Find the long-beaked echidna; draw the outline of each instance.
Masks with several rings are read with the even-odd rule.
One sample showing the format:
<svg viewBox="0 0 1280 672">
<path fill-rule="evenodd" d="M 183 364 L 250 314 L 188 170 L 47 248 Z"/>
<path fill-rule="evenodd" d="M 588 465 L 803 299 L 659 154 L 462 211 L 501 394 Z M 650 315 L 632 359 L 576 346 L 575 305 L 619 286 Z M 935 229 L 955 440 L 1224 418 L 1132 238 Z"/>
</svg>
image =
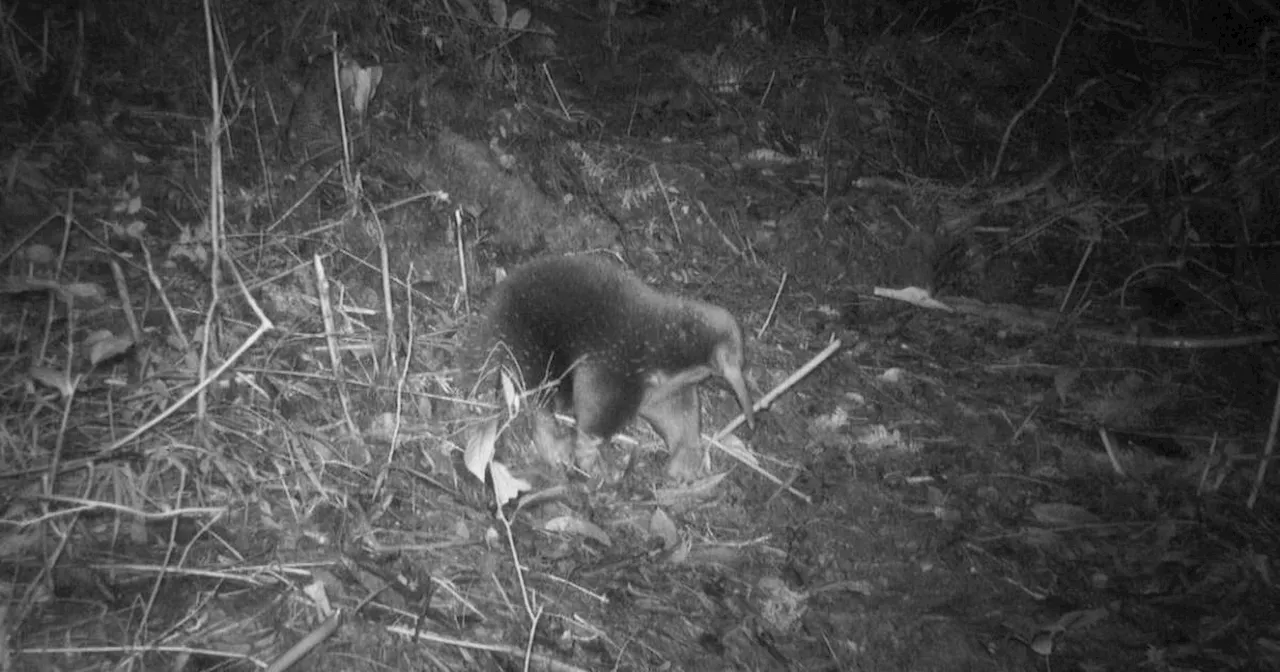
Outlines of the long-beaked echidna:
<svg viewBox="0 0 1280 672">
<path fill-rule="evenodd" d="M 713 374 L 721 376 L 733 390 L 750 426 L 753 422 L 752 403 L 743 377 L 744 347 L 740 326 L 727 310 L 708 303 L 661 293 L 618 265 L 597 257 L 577 255 L 540 258 L 519 267 L 495 288 L 484 314 L 486 341 L 507 351 L 527 387 L 552 383 L 554 407 L 571 411 L 577 423 L 575 455 L 579 467 L 592 471 L 598 442 L 608 439 L 638 415 L 650 423 L 673 453 L 666 471 L 673 479 L 688 480 L 697 476 L 703 457 L 697 384 Z"/>
</svg>

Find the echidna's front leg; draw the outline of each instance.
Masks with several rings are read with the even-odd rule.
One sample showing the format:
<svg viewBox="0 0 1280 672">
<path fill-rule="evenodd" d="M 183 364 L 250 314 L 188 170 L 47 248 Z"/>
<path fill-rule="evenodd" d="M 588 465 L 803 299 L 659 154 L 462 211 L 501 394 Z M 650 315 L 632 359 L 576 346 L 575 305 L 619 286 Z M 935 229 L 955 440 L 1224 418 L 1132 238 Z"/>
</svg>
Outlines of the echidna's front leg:
<svg viewBox="0 0 1280 672">
<path fill-rule="evenodd" d="M 667 467 L 667 475 L 675 481 L 688 481 L 696 479 L 701 473 L 705 455 L 700 430 L 700 408 L 697 384 L 691 384 L 656 398 L 646 399 L 638 412 L 663 439 L 671 453 Z"/>
<path fill-rule="evenodd" d="M 627 418 L 634 412 L 634 408 L 626 408 L 626 391 L 621 388 L 617 378 L 604 363 L 587 357 L 572 370 L 572 402 L 574 415 L 577 425 L 577 439 L 575 443 L 574 456 L 577 466 L 591 476 L 601 476 L 600 447 L 616 430 L 620 423 L 618 418 Z"/>
</svg>

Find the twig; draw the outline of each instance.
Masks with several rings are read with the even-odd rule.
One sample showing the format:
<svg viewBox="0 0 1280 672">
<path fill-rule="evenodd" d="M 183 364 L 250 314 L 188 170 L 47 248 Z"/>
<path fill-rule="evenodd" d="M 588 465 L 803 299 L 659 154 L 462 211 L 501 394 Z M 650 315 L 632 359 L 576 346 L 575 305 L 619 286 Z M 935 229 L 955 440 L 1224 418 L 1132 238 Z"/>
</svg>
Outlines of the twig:
<svg viewBox="0 0 1280 672">
<path fill-rule="evenodd" d="M 450 199 L 448 193 L 440 190 L 427 190 L 391 202 L 377 207 L 373 210 L 378 214 L 382 214 L 393 209 L 419 201 L 429 199 L 437 203 L 447 203 Z"/>
<path fill-rule="evenodd" d="M 1203 466 L 1197 486 L 1197 495 L 1203 496 L 1205 493 L 1205 486 L 1210 471 L 1219 460 L 1218 451 L 1218 437 L 1215 432 L 1211 442 L 1208 453 L 1208 458 L 1203 462 Z M 1214 487 L 1216 491 L 1217 484 L 1215 483 Z"/>
<path fill-rule="evenodd" d="M 775 400 L 805 377 L 820 365 L 842 346 L 842 342 L 837 339 L 832 339 L 828 346 L 768 393 L 753 403 L 753 411 L 761 411 L 768 408 Z M 713 436 L 713 441 L 720 441 L 745 423 L 745 415 L 740 414 Z"/>
<path fill-rule="evenodd" d="M 170 521 L 169 530 L 169 536 L 165 545 L 164 556 L 160 563 L 161 571 L 156 574 L 152 583 L 152 587 L 140 617 L 140 621 L 143 625 L 136 634 L 140 636 L 149 629 L 145 624 L 149 622 L 161 589 L 165 582 L 171 569 L 171 561 L 177 549 L 177 535 L 179 527 L 179 520 L 175 518 Z M 179 470 L 179 481 L 175 490 L 177 498 L 176 504 L 180 508 L 183 503 L 182 499 L 187 490 L 187 482 L 188 470 Z"/>
<path fill-rule="evenodd" d="M 550 72 L 545 61 L 541 66 L 541 70 L 549 85 L 553 93 L 562 113 L 566 120 L 572 121 L 572 117 L 566 106 Z"/>
<path fill-rule="evenodd" d="M 274 328 L 273 323 L 266 317 L 257 301 L 249 294 L 236 268 L 231 266 L 246 302 L 257 316 L 260 322 L 259 327 L 212 372 L 201 377 L 198 384 L 161 412 L 125 436 L 118 439 L 88 458 L 82 458 L 68 463 L 64 469 L 78 468 L 97 460 L 108 458 L 173 414 L 199 395 L 210 385 L 217 380 L 228 370 L 233 367 L 246 352 L 254 347 L 264 334 Z"/>
<path fill-rule="evenodd" d="M 375 212 L 371 212 L 368 216 L 373 218 L 378 234 L 380 273 L 383 295 L 383 306 L 385 321 L 385 332 L 388 368 L 392 370 L 397 369 L 398 355 L 395 332 L 395 311 L 391 291 L 389 252 L 386 245 L 385 228 L 382 221 Z"/>
<path fill-rule="evenodd" d="M 74 220 L 74 191 L 69 191 L 66 210 L 63 214 L 64 223 L 58 258 L 56 265 L 57 277 L 62 277 L 69 248 L 71 230 Z M 45 313 L 46 318 L 39 352 L 34 361 L 44 361 L 51 341 L 55 316 L 56 303 L 54 295 L 48 297 L 47 309 Z M 69 352 L 67 374 L 69 378 L 71 358 Z"/>
<path fill-rule="evenodd" d="M 650 164 L 651 172 L 659 188 L 659 192 L 663 198 L 671 221 L 675 232 L 677 243 L 683 245 L 682 235 L 671 199 L 659 174 L 656 168 L 656 164 Z"/>
<path fill-rule="evenodd" d="M 533 647 L 535 643 L 537 628 L 543 612 L 541 605 L 535 614 L 529 627 L 526 642 L 523 665 L 523 672 L 529 672 L 533 654 Z"/>
<path fill-rule="evenodd" d="M 1149 264 L 1135 270 L 1127 276 L 1121 286 L 1120 301 L 1120 306 L 1122 309 L 1128 307 L 1127 293 L 1130 286 L 1138 276 L 1148 272 L 1163 269 L 1169 269 L 1175 271 L 1183 271 L 1187 264 L 1182 260 L 1175 260 L 1175 261 L 1155 263 Z"/>
<path fill-rule="evenodd" d="M 119 646 L 87 646 L 76 645 L 60 647 L 27 647 L 19 650 L 26 655 L 74 656 L 84 656 L 90 654 L 141 654 L 160 653 L 193 654 L 221 660 L 250 662 L 253 667 L 260 668 L 265 666 L 264 662 L 248 655 L 211 648 L 206 649 L 187 646 L 166 645 L 144 646 L 123 645 Z"/>
<path fill-rule="evenodd" d="M 784 271 L 774 296 L 768 313 L 764 321 L 758 331 L 756 336 L 757 340 L 761 339 L 775 314 L 776 308 L 782 292 L 788 279 L 788 272 Z"/>
<path fill-rule="evenodd" d="M 73 373 L 72 367 L 75 361 L 75 338 L 67 338 L 66 343 L 67 355 L 65 363 L 65 369 L 62 374 L 64 386 L 61 391 L 63 406 L 59 429 L 55 437 L 55 444 L 47 475 L 44 481 L 44 495 L 49 496 L 53 495 L 56 487 L 59 465 L 65 445 L 73 404 L 80 381 L 80 375 Z M 57 277 L 61 277 L 65 268 L 67 248 L 70 232 L 73 192 L 68 194 L 67 217 L 57 267 Z M 65 302 L 65 309 L 68 335 L 76 333 L 76 314 L 74 310 L 74 295 L 69 295 Z M 44 343 L 48 344 L 51 322 L 47 321 Z M 48 318 L 52 319 L 54 304 L 51 295 L 49 305 Z M 49 514 L 48 507 L 42 506 L 42 513 Z"/>
<path fill-rule="evenodd" d="M 215 25 L 209 0 L 202 2 L 210 80 L 210 118 L 206 139 L 210 152 L 209 198 L 208 220 L 211 253 L 210 262 L 210 293 L 209 306 L 206 312 L 198 368 L 198 378 L 207 381 L 210 353 L 213 343 L 213 323 L 220 300 L 219 290 L 221 277 L 222 244 L 224 208 L 221 142 L 223 128 L 221 91 L 214 30 Z M 207 395 L 203 393 L 207 386 L 198 389 L 196 417 L 202 422 L 206 419 L 208 405 Z"/>
<path fill-rule="evenodd" d="M 541 607 L 536 613 L 532 607 L 527 586 L 525 582 L 523 569 L 520 560 L 518 551 L 515 545 L 510 523 L 502 509 L 502 502 L 497 500 L 495 489 L 495 499 L 497 516 L 503 527 L 511 554 L 525 610 L 535 626 L 541 614 Z"/>
<path fill-rule="evenodd" d="M 338 394 L 344 421 L 351 437 L 360 435 L 350 412 L 350 402 L 345 380 L 343 367 L 337 341 L 336 328 L 328 278 L 321 258 L 318 254 L 313 257 L 313 265 L 325 334 L 325 339 L 330 360 L 331 370 L 338 388 Z"/>
<path fill-rule="evenodd" d="M 454 212 L 454 230 L 459 268 L 461 295 L 465 313 L 470 315 L 468 267 L 466 261 L 464 234 L 461 209 L 457 208 Z"/>
<path fill-rule="evenodd" d="M 127 518 L 150 522 L 193 517 L 203 515 L 221 516 L 227 512 L 227 507 L 184 507 L 168 508 L 162 511 L 152 512 L 112 502 L 64 495 L 43 495 L 45 501 L 71 505 L 71 508 L 65 508 L 30 519 L 19 520 L 5 520 L 5 524 L 18 529 L 26 528 L 54 518 L 85 512 L 101 513 L 106 511 L 118 513 Z"/>
<path fill-rule="evenodd" d="M 1102 427 L 1098 427 L 1098 431 L 1107 454 L 1115 472 L 1122 477 L 1128 476 L 1120 462 L 1118 453 L 1114 445 L 1114 440 L 1112 434 Z"/>
<path fill-rule="evenodd" d="M 408 626 L 388 626 L 387 631 L 392 633 L 411 638 L 439 644 L 518 657 L 523 657 L 526 653 L 518 648 L 505 644 L 487 643 L 461 639 L 426 631 L 419 631 L 415 633 L 413 629 Z M 561 662 L 541 654 L 532 653 L 531 658 L 539 664 L 539 669 L 548 672 L 587 672 L 586 670 L 567 663 Z"/>
<path fill-rule="evenodd" d="M 741 250 L 727 235 L 719 225 L 717 220 L 711 215 L 704 202 L 700 198 L 696 201 L 702 213 L 719 234 L 722 240 L 734 255 L 740 258 L 744 256 Z"/>
<path fill-rule="evenodd" d="M 265 229 L 266 233 L 270 233 L 290 218 L 293 213 L 314 194 L 319 187 L 325 183 L 337 168 L 331 166 L 327 171 L 311 184 L 307 191 L 303 194 L 283 213 Z M 338 224 L 330 224 L 322 227 L 317 231 L 305 231 L 300 233 L 297 237 L 304 237 L 331 228 L 338 226 Z"/>
<path fill-rule="evenodd" d="M 62 218 L 70 217 L 70 210 L 65 214 L 55 212 L 30 228 L 15 241 L 11 244 L 7 250 L 0 254 L 0 264 L 4 263 L 19 250 L 23 248 L 33 238 L 49 223 L 57 219 Z M 74 192 L 68 194 L 69 205 L 73 196 Z M 5 193 L 9 193 L 9 189 L 5 189 Z M 12 163 L 18 163 L 15 159 Z"/>
<path fill-rule="evenodd" d="M 1276 397 L 1264 452 L 1259 464 L 1253 488 L 1247 503 L 1247 508 L 1252 509 L 1258 497 L 1264 482 L 1268 465 L 1273 455 L 1277 438 L 1277 432 L 1280 427 L 1280 385 L 1278 385 Z"/>
<path fill-rule="evenodd" d="M 342 173 L 344 190 L 349 207 L 355 203 L 356 189 L 352 168 L 350 138 L 347 127 L 346 112 L 342 93 L 341 68 L 337 38 L 337 32 L 332 32 L 331 39 L 332 67 L 334 90 L 337 105 L 343 152 Z"/>
<path fill-rule="evenodd" d="M 404 400 L 404 392 L 413 359 L 414 331 L 414 321 L 412 317 L 413 303 L 411 297 L 405 302 L 407 328 L 405 361 L 397 380 L 394 422 L 388 455 L 374 485 L 372 501 L 376 503 L 381 500 L 381 493 L 385 485 L 390 469 L 395 462 L 394 458 L 399 445 L 402 423 Z M 405 281 L 406 286 L 411 286 L 414 268 L 411 262 Z"/>
<path fill-rule="evenodd" d="M 1022 117 L 1030 111 L 1040 100 L 1057 77 L 1060 58 L 1067 38 L 1073 26 L 1080 7 L 1080 1 L 1073 3 L 1072 10 L 1061 33 L 1052 58 L 1050 72 L 1043 83 L 1032 97 L 1013 117 L 1005 129 L 997 155 L 988 176 L 989 181 L 994 182 L 998 176 L 1013 130 Z"/>
<path fill-rule="evenodd" d="M 1096 242 L 1094 239 L 1090 239 L 1088 245 L 1079 262 L 1070 284 L 1062 299 L 1059 309 L 1060 313 L 1064 312 L 1068 301 L 1072 295 L 1075 287 L 1084 268 L 1094 249 Z"/>
<path fill-rule="evenodd" d="M 812 499 L 807 495 L 793 488 L 755 463 L 748 456 L 736 454 L 735 450 L 722 442 L 727 436 L 745 423 L 745 415 L 740 414 L 710 439 L 711 444 L 721 451 L 767 479 L 785 489 L 808 503 L 812 503 Z M 753 410 L 758 411 L 768 408 L 772 403 L 834 354 L 843 345 L 839 339 L 833 339 L 829 345 L 776 387 L 753 404 Z"/>
<path fill-rule="evenodd" d="M 812 505 L 812 498 L 807 494 L 792 487 L 790 483 L 781 479 L 760 466 L 748 451 L 738 448 L 737 445 L 724 443 L 718 436 L 709 438 L 710 443 L 722 452 L 776 485 L 807 503 Z"/>
<path fill-rule="evenodd" d="M 282 672 L 290 667 L 313 649 L 336 630 L 342 621 L 343 611 L 337 610 L 328 619 L 269 665 L 264 672 Z"/>
<path fill-rule="evenodd" d="M 111 258 L 108 262 L 121 304 L 121 309 L 130 331 L 130 337 L 135 344 L 141 344 L 143 335 L 137 320 L 125 276 L 117 258 Z"/>
<path fill-rule="evenodd" d="M 165 310 L 168 317 L 173 335 L 178 341 L 184 353 L 190 351 L 190 342 L 186 334 L 164 287 L 164 283 L 156 272 L 149 247 L 144 244 L 139 245 L 143 255 L 149 280 Z"/>
</svg>

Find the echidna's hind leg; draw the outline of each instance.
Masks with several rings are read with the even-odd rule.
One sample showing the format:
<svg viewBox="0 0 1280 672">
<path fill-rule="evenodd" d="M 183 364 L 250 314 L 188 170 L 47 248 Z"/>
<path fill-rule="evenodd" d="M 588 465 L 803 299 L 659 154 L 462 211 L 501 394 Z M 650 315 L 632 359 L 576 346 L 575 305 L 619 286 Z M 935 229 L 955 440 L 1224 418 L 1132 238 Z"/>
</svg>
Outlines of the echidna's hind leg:
<svg viewBox="0 0 1280 672">
<path fill-rule="evenodd" d="M 544 407 L 536 407 L 531 410 L 534 430 L 533 445 L 541 458 L 546 464 L 569 466 L 573 464 L 574 443 L 557 423 L 550 408 Z"/>
<path fill-rule="evenodd" d="M 667 467 L 667 476 L 678 481 L 688 481 L 696 479 L 701 471 L 704 454 L 700 428 L 700 409 L 697 384 L 689 384 L 675 390 L 667 390 L 664 395 L 647 398 L 639 410 L 639 415 L 645 419 L 663 439 L 671 453 Z"/>
</svg>

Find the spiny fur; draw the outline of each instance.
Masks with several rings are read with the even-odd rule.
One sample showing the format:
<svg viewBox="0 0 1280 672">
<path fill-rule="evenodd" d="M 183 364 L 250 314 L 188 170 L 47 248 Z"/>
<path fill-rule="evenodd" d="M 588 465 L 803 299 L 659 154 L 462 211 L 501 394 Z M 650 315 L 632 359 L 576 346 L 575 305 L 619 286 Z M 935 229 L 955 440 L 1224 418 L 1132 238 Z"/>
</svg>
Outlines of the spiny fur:
<svg viewBox="0 0 1280 672">
<path fill-rule="evenodd" d="M 675 393 L 716 372 L 726 377 L 747 413 L 751 407 L 742 381 L 743 345 L 740 328 L 729 311 L 708 303 L 659 293 L 622 267 L 600 258 L 585 255 L 541 258 L 518 268 L 496 288 L 484 314 L 487 342 L 506 346 L 528 388 L 559 380 L 554 396 L 562 410 L 573 406 L 575 378 L 594 386 L 590 396 L 603 398 L 591 409 L 574 408 L 580 431 L 606 440 L 634 418 L 650 395 L 667 380 Z"/>
</svg>

